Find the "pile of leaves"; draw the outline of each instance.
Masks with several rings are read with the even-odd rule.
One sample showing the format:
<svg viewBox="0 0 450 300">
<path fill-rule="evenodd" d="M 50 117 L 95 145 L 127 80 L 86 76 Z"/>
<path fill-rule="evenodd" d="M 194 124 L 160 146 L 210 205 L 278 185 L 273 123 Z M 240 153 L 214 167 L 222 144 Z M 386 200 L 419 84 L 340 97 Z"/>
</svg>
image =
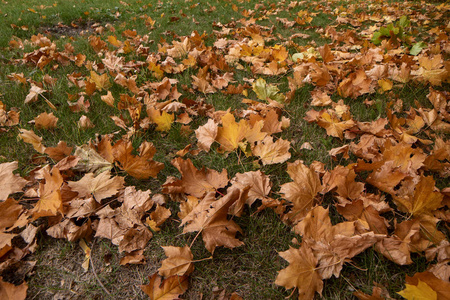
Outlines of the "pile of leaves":
<svg viewBox="0 0 450 300">
<path fill-rule="evenodd" d="M 52 130 L 58 126 L 58 107 L 53 103 L 52 90 L 63 78 L 51 77 L 52 71 L 71 65 L 78 71 L 65 75 L 75 94 L 68 94 L 67 107 L 80 117 L 77 125 L 81 130 L 97 126 L 85 115 L 92 109 L 109 105 L 116 113 L 111 118 L 117 126 L 117 132 L 99 134 L 86 144 L 70 145 L 62 139 L 57 145 L 50 145 L 21 121 L 19 109 L 0 104 L 0 125 L 3 133 L 18 130 L 19 143 L 31 144 L 37 154 L 31 160 L 39 166 L 20 177 L 18 161 L 0 163 L 0 270 L 32 270 L 35 263 L 23 259 L 38 248 L 37 232 L 43 232 L 52 237 L 80 243 L 86 254 L 84 268 L 89 269 L 90 249 L 86 242 L 96 238 L 109 239 L 123 254 L 121 265 L 145 262 L 144 249 L 165 222 L 179 222 L 184 234 L 192 233 L 190 244 L 183 247 L 162 245 L 167 257 L 142 289 L 152 299 L 175 299 L 189 288 L 189 276 L 195 272 L 194 263 L 209 258 L 195 257 L 191 250 L 193 243 L 202 243 L 213 257 L 216 247 L 234 248 L 243 245 L 238 233 L 243 229 L 234 221 L 247 212 L 245 206 L 257 207 L 257 212 L 271 208 L 298 236 L 289 249 L 279 249 L 279 255 L 290 264 L 273 279 L 276 285 L 297 291 L 299 299 L 312 299 L 323 290 L 324 280 L 340 276 L 341 271 L 352 258 L 371 247 L 398 265 L 412 265 L 411 253 L 423 254 L 429 262 L 427 270 L 406 278 L 406 288 L 398 293 L 409 300 L 426 294 L 429 299 L 448 299 L 450 268 L 450 245 L 448 237 L 450 217 L 450 139 L 450 99 L 449 24 L 442 23 L 430 29 L 428 43 L 412 49 L 403 45 L 392 24 L 382 28 L 385 6 L 374 0 L 375 12 L 352 18 L 338 9 L 331 12 L 336 18 L 335 24 L 314 30 L 331 41 L 323 46 L 302 46 L 293 42 L 317 15 L 312 11 L 298 11 L 295 18 L 278 18 L 277 26 L 298 27 L 298 36 L 285 39 L 273 35 L 273 27 L 260 25 L 256 14 L 275 15 L 287 10 L 296 11 L 301 2 L 292 1 L 272 6 L 256 5 L 254 11 L 244 11 L 242 19 L 225 24 L 214 23 L 214 34 L 172 35 L 172 41 L 160 40 L 157 50 L 151 50 L 149 37 L 128 29 L 117 36 L 113 27 L 103 28 L 97 24 L 88 39 L 94 60 L 76 51 L 69 42 L 62 49 L 50 38 L 41 34 L 33 35 L 30 40 L 12 39 L 9 47 L 23 52 L 23 57 L 10 63 L 48 71 L 41 82 L 19 73 L 9 73 L 8 79 L 30 91 L 23 101 L 27 106 L 46 101 L 51 112 L 42 112 L 30 123 L 38 130 Z M 306 163 L 292 149 L 293 143 L 282 136 L 294 121 L 289 118 L 289 106 L 299 88 L 310 85 L 311 101 L 304 104 L 310 108 L 303 119 L 342 142 L 342 146 L 329 150 L 329 155 L 340 163 L 334 166 L 318 161 Z M 153 132 L 162 139 L 173 129 L 174 123 L 182 123 L 180 132 L 192 140 L 184 149 L 175 149 L 171 164 L 180 172 L 166 177 L 157 191 L 140 190 L 128 183 L 130 177 L 140 180 L 156 179 L 167 165 L 154 159 L 158 150 L 151 141 L 144 140 L 137 146 L 135 138 Z M 211 152 L 253 159 L 254 170 L 229 176 L 228 171 L 196 167 L 196 159 Z M 387 94 L 386 110 L 375 121 L 363 122 L 351 115 L 352 102 L 364 102 L 369 108 L 378 104 L 364 97 L 374 94 Z M 407 107 L 393 91 L 411 83 L 429 86 L 428 103 Z M 242 105 L 242 109 L 219 110 L 203 99 L 214 92 L 230 95 Z M 1 298 L 25 299 L 27 282 L 16 285 L 1 280 Z M 267 165 L 280 165 L 290 177 L 289 181 L 274 185 L 272 173 L 260 171 Z M 372 297 L 358 290 L 353 294 L 361 299 L 391 298 L 385 289 L 375 285 Z M 288 78 L 288 90 L 283 92 L 268 80 Z M 369 21 L 376 24 L 364 30 L 342 29 L 342 25 L 358 27 Z M 450 5 L 437 5 L 437 18 L 449 11 Z M 250 70 L 252 78 L 238 78 L 235 70 Z M 190 79 L 188 84 L 181 84 L 175 76 L 185 74 Z M 330 218 L 330 208 L 342 218 L 337 223 Z M 429 17 L 425 14 L 410 15 L 413 22 Z M 312 144 L 304 143 L 300 151 L 310 151 Z M 116 96 L 110 91 L 120 86 L 122 92 Z M 150 28 L 156 25 L 150 17 L 145 19 Z M 240 299 L 236 292 L 229 299 Z M 404 19 L 397 24 L 408 26 Z M 171 211 L 175 204 L 179 213 Z"/>
</svg>

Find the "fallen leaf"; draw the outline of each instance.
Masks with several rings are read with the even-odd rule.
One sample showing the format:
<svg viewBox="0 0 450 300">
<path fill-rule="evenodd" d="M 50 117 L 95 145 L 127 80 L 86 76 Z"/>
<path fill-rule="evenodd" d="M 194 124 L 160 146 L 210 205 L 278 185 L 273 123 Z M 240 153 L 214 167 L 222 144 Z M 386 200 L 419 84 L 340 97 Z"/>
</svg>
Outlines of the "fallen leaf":
<svg viewBox="0 0 450 300">
<path fill-rule="evenodd" d="M 194 268 L 193 261 L 193 256 L 190 249 L 187 245 L 183 247 L 166 246 L 162 246 L 167 257 L 166 259 L 162 261 L 162 264 L 158 271 L 161 276 L 168 277 L 175 275 L 179 276 L 188 275 L 193 272 Z"/>
<path fill-rule="evenodd" d="M 202 233 L 202 237 L 206 248 L 209 252 L 213 254 L 216 247 L 220 246 L 224 246 L 228 248 L 234 248 L 243 245 L 243 242 L 235 238 L 236 233 L 241 231 L 241 229 L 234 221 L 227 218 L 229 208 L 240 198 L 241 191 L 238 189 L 232 189 L 229 193 L 217 201 L 213 192 L 208 193 L 205 197 L 182 221 L 180 226 L 184 226 L 183 233 L 198 231 Z"/>
<path fill-rule="evenodd" d="M 49 113 L 43 112 L 45 113 L 42 113 L 34 119 L 36 128 L 40 129 L 41 128 L 48 129 L 52 129 L 57 127 L 57 123 L 58 119 L 57 117 L 53 115 L 53 113 L 47 114 Z"/>
<path fill-rule="evenodd" d="M 28 181 L 19 176 L 20 175 L 12 174 L 14 170 L 18 169 L 18 161 L 13 162 L 5 163 L 0 164 L 0 185 L 2 188 L 0 191 L 0 200 L 6 200 L 10 194 L 16 193 L 18 192 L 22 192 L 22 190 L 28 182 Z"/>
<path fill-rule="evenodd" d="M 116 194 L 119 190 L 123 188 L 124 184 L 124 177 L 117 176 L 110 178 L 111 175 L 109 171 L 106 171 L 96 176 L 92 173 L 85 174 L 79 181 L 69 181 L 68 184 L 73 191 L 77 192 L 79 197 L 88 197 L 92 195 L 96 201 L 100 203 L 102 199 L 110 197 Z"/>
<path fill-rule="evenodd" d="M 298 299 L 313 299 L 316 292 L 322 295 L 323 282 L 316 270 L 318 260 L 313 254 L 312 250 L 305 245 L 303 245 L 298 249 L 290 247 L 289 250 L 283 252 L 279 252 L 279 255 L 289 262 L 289 266 L 283 270 L 279 271 L 276 279 L 275 284 L 285 287 L 286 289 L 297 288 L 299 294 Z"/>
<path fill-rule="evenodd" d="M 437 293 L 428 285 L 424 282 L 422 282 L 419 278 L 417 286 L 415 285 L 405 284 L 405 289 L 397 293 L 400 295 L 404 298 L 408 300 L 413 300 L 417 299 L 426 300 L 437 300 Z"/>
<path fill-rule="evenodd" d="M 151 300 L 165 300 L 178 299 L 178 296 L 182 294 L 187 291 L 188 285 L 188 276 L 172 276 L 163 280 L 157 273 L 156 273 L 149 277 L 149 284 L 140 286 L 143 292 L 149 296 Z"/>
<path fill-rule="evenodd" d="M 19 130 L 20 132 L 18 136 L 25 142 L 31 144 L 36 151 L 40 153 L 44 153 L 46 148 L 45 147 L 42 143 L 42 138 L 36 135 L 32 130 L 20 129 Z"/>
<path fill-rule="evenodd" d="M 17 286 L 11 283 L 3 281 L 3 277 L 0 277 L 0 299 L 9 300 L 22 300 L 26 299 L 28 286 L 26 282 L 24 282 Z"/>
<path fill-rule="evenodd" d="M 195 167 L 190 159 L 184 160 L 179 157 L 172 160 L 172 164 L 178 169 L 182 176 L 181 180 L 178 180 L 169 184 L 163 184 L 163 191 L 170 193 L 185 193 L 200 198 L 204 196 L 208 192 L 217 190 L 226 186 L 228 182 L 228 178 L 226 169 L 223 169 L 221 173 L 215 170 L 204 168 L 200 170 Z"/>
</svg>

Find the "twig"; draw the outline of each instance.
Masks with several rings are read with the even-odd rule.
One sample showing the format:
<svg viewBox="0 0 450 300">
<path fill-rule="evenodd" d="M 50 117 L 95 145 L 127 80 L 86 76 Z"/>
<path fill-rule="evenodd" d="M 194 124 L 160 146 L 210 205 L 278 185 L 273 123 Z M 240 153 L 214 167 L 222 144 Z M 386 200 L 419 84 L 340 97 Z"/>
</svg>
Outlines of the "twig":
<svg viewBox="0 0 450 300">
<path fill-rule="evenodd" d="M 91 267 L 94 275 L 96 279 L 105 292 L 109 295 L 111 295 L 111 294 L 106 288 L 100 280 L 96 272 L 93 262 L 93 249 L 95 245 L 96 239 L 94 239 L 94 240 L 91 247 L 90 260 Z"/>
</svg>

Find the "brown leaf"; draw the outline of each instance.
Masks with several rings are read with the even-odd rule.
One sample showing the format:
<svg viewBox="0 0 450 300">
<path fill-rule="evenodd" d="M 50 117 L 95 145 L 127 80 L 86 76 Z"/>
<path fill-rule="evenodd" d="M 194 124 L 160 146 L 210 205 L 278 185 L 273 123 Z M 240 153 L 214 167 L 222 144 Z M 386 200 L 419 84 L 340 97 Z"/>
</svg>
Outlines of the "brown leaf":
<svg viewBox="0 0 450 300">
<path fill-rule="evenodd" d="M 289 151 L 290 147 L 290 142 L 286 140 L 281 139 L 281 138 L 274 142 L 272 137 L 268 136 L 263 140 L 257 143 L 252 150 L 252 153 L 260 158 L 264 166 L 265 165 L 274 164 L 278 163 L 282 163 L 289 159 L 291 155 Z"/>
<path fill-rule="evenodd" d="M 43 93 L 47 91 L 33 84 L 32 85 L 29 92 L 30 93 L 26 96 L 25 103 L 25 104 L 34 102 L 38 100 L 38 96 Z"/>
<path fill-rule="evenodd" d="M 287 172 L 294 181 L 281 185 L 280 193 L 282 193 L 285 199 L 291 202 L 293 206 L 290 218 L 296 220 L 304 216 L 313 206 L 316 195 L 323 189 L 318 174 L 311 168 L 309 168 L 302 163 L 303 162 L 299 160 L 293 163 L 288 163 Z"/>
<path fill-rule="evenodd" d="M 157 162 L 153 160 L 153 155 L 155 154 L 156 150 L 152 143 L 148 142 L 144 142 L 139 148 L 140 152 L 140 156 L 135 156 L 131 154 L 133 147 L 130 141 L 119 140 L 112 148 L 112 153 L 115 160 L 119 163 L 119 167 L 125 171 L 130 175 L 138 179 L 147 179 L 150 177 L 156 177 L 160 170 L 164 169 L 164 164 Z"/>
<path fill-rule="evenodd" d="M 83 178 L 76 182 L 72 181 L 67 182 L 69 186 L 73 191 L 78 192 L 78 197 L 85 197 L 94 196 L 95 200 L 100 203 L 102 199 L 110 197 L 116 194 L 119 190 L 123 188 L 124 184 L 124 177 L 117 176 L 110 178 L 111 175 L 109 171 L 106 171 L 95 177 L 93 173 L 89 173 L 83 176 Z"/>
<path fill-rule="evenodd" d="M 130 253 L 126 253 L 126 255 L 120 259 L 120 263 L 119 264 L 123 266 L 123 265 L 132 264 L 145 264 L 146 259 L 144 255 L 143 256 L 144 250 L 145 249 L 140 249 L 142 250 L 137 250 Z"/>
<path fill-rule="evenodd" d="M 290 263 L 288 267 L 278 272 L 275 284 L 286 287 L 286 289 L 297 288 L 299 294 L 298 299 L 313 299 L 316 291 L 321 295 L 323 287 L 323 282 L 320 276 L 316 270 L 316 268 L 318 261 L 309 247 L 303 244 L 302 245 L 299 250 L 291 247 L 286 251 L 278 253 L 281 256 Z"/>
<path fill-rule="evenodd" d="M 164 250 L 167 257 L 166 259 L 162 261 L 162 264 L 158 271 L 161 276 L 168 277 L 175 275 L 181 276 L 188 275 L 193 272 L 194 268 L 193 261 L 193 256 L 190 249 L 187 245 L 183 247 L 165 246 L 161 246 Z"/>
<path fill-rule="evenodd" d="M 435 182 L 432 176 L 426 176 L 426 177 L 422 175 L 414 190 L 414 195 L 409 194 L 398 197 L 394 197 L 394 202 L 398 205 L 400 210 L 409 213 L 413 215 L 430 214 L 431 211 L 436 209 L 440 207 L 443 197 L 441 193 L 435 190 Z"/>
<path fill-rule="evenodd" d="M 9 195 L 13 193 L 22 192 L 23 187 L 29 182 L 18 175 L 12 173 L 18 168 L 18 161 L 13 162 L 5 163 L 0 164 L 0 186 L 2 187 L 0 191 L 0 200 L 4 200 L 8 198 Z"/>
<path fill-rule="evenodd" d="M 160 205 L 157 205 L 156 210 L 151 213 L 150 212 L 150 217 L 153 222 L 155 223 L 154 226 L 153 228 L 152 226 L 152 230 L 157 231 L 161 230 L 158 227 L 164 223 L 171 215 L 171 211 L 168 209 Z"/>
<path fill-rule="evenodd" d="M 60 141 L 57 145 L 56 147 L 48 147 L 45 149 L 45 153 L 49 155 L 53 160 L 58 161 L 59 161 L 68 156 L 72 153 L 73 147 L 68 147 L 65 141 Z"/>
<path fill-rule="evenodd" d="M 326 129 L 328 135 L 335 137 L 339 137 L 342 141 L 343 137 L 343 131 L 344 131 L 356 125 L 356 123 L 352 120 L 340 121 L 337 117 L 326 112 L 322 113 L 324 114 L 321 114 L 317 121 L 317 124 L 322 127 Z"/>
<path fill-rule="evenodd" d="M 107 104 L 108 105 L 112 107 L 114 107 L 114 97 L 113 97 L 111 92 L 109 91 L 108 90 L 107 95 L 103 95 L 101 96 L 101 100 Z"/>
<path fill-rule="evenodd" d="M 210 191 L 215 191 L 226 186 L 228 182 L 227 172 L 224 168 L 221 173 L 220 173 L 215 170 L 202 168 L 201 170 L 196 169 L 191 160 L 184 160 L 178 157 L 172 160 L 172 164 L 178 169 L 182 176 L 182 179 L 168 184 L 164 184 L 163 187 L 164 191 L 168 193 L 185 193 L 200 198 Z"/>
<path fill-rule="evenodd" d="M 44 153 L 46 148 L 45 147 L 42 143 L 42 138 L 36 135 L 32 130 L 20 129 L 19 130 L 20 132 L 18 136 L 25 142 L 31 144 L 36 151 L 40 153 Z"/>
<path fill-rule="evenodd" d="M 39 192 L 40 198 L 35 207 L 34 208 L 34 217 L 43 216 L 55 216 L 58 212 L 63 213 L 63 210 L 61 194 L 61 187 L 63 183 L 63 178 L 57 168 L 53 168 L 50 173 L 48 168 L 43 168 L 43 176 L 46 183 L 40 182 L 39 187 Z"/>
<path fill-rule="evenodd" d="M 224 246 L 228 248 L 234 248 L 242 245 L 244 243 L 235 238 L 236 233 L 242 229 L 233 221 L 227 218 L 229 208 L 240 198 L 241 192 L 239 189 L 232 189 L 227 195 L 218 200 L 215 199 L 214 192 L 208 193 L 205 197 L 182 221 L 181 226 L 185 225 L 183 232 L 184 233 L 197 231 L 202 232 L 202 236 L 205 243 L 205 246 L 212 254 L 217 246 Z"/>
<path fill-rule="evenodd" d="M 34 119 L 36 128 L 40 129 L 41 128 L 48 129 L 52 129 L 57 127 L 57 123 L 58 119 L 57 117 L 53 115 L 53 112 L 49 114 L 45 112 L 43 113 L 42 113 Z"/>
<path fill-rule="evenodd" d="M 3 281 L 3 277 L 0 277 L 0 299 L 7 300 L 22 300 L 26 299 L 28 286 L 26 282 L 24 282 L 17 286 L 11 283 Z"/>
<path fill-rule="evenodd" d="M 232 186 L 238 188 L 242 190 L 246 188 L 246 187 L 250 187 L 248 194 L 248 198 L 246 199 L 246 203 L 250 206 L 258 199 L 262 200 L 268 196 L 271 190 L 271 185 L 269 177 L 263 173 L 259 170 L 257 171 L 252 171 L 244 173 L 237 173 L 235 177 L 231 181 Z"/>
<path fill-rule="evenodd" d="M 94 128 L 95 126 L 87 116 L 83 115 L 83 117 L 82 115 L 77 123 L 78 128 L 83 129 Z"/>
<path fill-rule="evenodd" d="M 107 90 L 111 85 L 110 80 L 109 82 L 109 77 L 107 73 L 105 73 L 101 75 L 97 74 L 95 71 L 91 71 L 90 73 L 90 77 L 88 77 L 88 80 L 94 83 L 95 83 L 97 91 L 98 90 L 103 90 L 103 89 Z"/>
<path fill-rule="evenodd" d="M 209 152 L 210 148 L 210 147 L 215 140 L 218 132 L 218 125 L 211 119 L 209 119 L 207 123 L 204 125 L 195 130 L 196 136 L 198 141 L 198 145 L 199 149 Z"/>
<path fill-rule="evenodd" d="M 149 284 L 140 286 L 144 293 L 148 295 L 151 300 L 167 300 L 178 299 L 178 296 L 186 291 L 188 287 L 188 276 L 172 276 L 163 280 L 157 273 L 156 273 L 149 277 Z"/>
<path fill-rule="evenodd" d="M 7 201 L 0 202 L 0 231 L 4 231 L 7 228 L 13 225 L 14 225 L 17 220 L 19 215 L 23 209 L 22 205 L 18 204 L 17 201 L 11 198 L 9 198 L 5 200 Z"/>
</svg>

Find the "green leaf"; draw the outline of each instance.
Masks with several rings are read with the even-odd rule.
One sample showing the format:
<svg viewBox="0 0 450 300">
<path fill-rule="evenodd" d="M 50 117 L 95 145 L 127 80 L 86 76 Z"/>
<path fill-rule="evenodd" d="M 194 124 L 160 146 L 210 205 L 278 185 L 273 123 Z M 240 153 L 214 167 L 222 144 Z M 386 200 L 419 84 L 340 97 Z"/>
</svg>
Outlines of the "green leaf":
<svg viewBox="0 0 450 300">
<path fill-rule="evenodd" d="M 414 44 L 410 50 L 410 55 L 414 55 L 415 56 L 419 54 L 422 50 L 424 48 L 428 45 L 422 41 Z"/>
<path fill-rule="evenodd" d="M 382 37 L 382 33 L 378 31 L 376 32 L 375 33 L 374 31 L 373 36 L 371 40 L 373 44 L 377 45 L 381 44 L 381 40 L 380 38 Z"/>
<path fill-rule="evenodd" d="M 410 26 L 410 22 L 407 17 L 408 16 L 402 16 L 398 22 L 397 25 L 404 28 Z"/>
</svg>

